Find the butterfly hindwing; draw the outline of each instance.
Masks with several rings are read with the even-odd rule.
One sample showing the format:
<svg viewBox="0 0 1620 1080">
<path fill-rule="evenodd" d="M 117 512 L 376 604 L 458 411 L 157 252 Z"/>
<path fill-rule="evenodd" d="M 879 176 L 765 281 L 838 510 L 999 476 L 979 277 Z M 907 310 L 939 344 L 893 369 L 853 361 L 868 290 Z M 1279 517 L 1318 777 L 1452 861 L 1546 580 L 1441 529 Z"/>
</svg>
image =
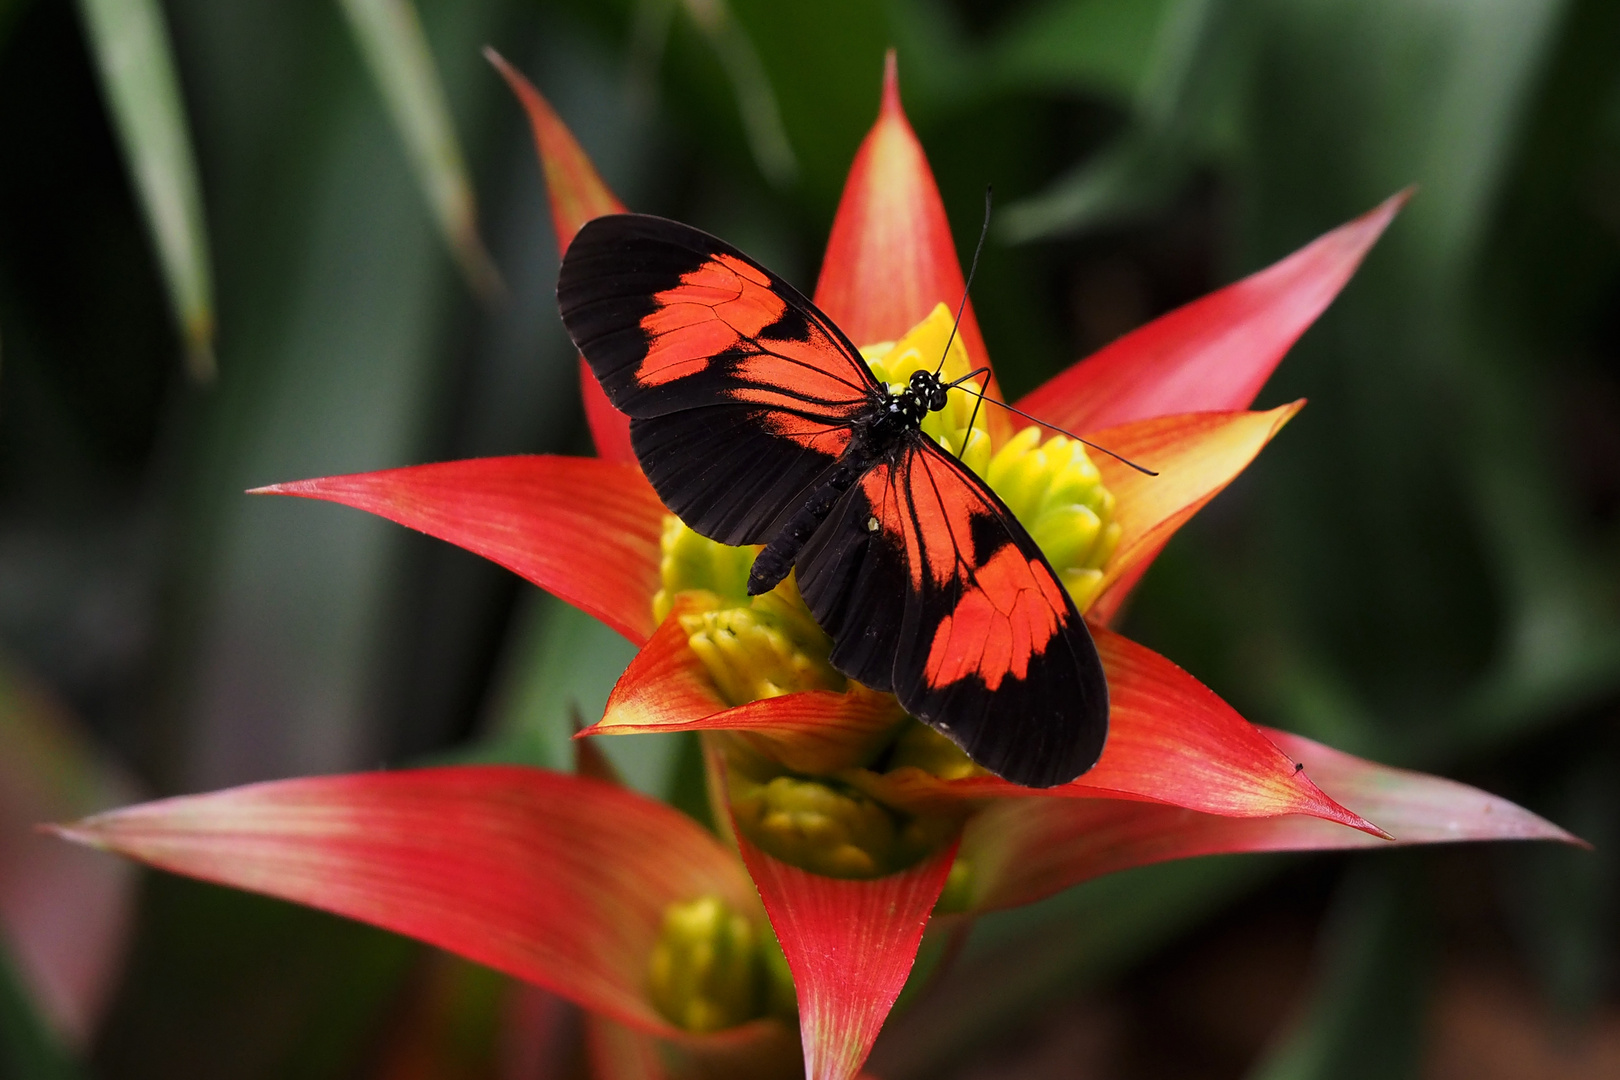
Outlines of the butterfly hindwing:
<svg viewBox="0 0 1620 1080">
<path fill-rule="evenodd" d="M 568 248 L 559 277 L 558 298 L 565 324 L 615 407 L 632 417 L 632 443 L 644 471 L 666 505 L 698 532 L 727 544 L 764 543 L 849 445 L 852 422 L 881 390 L 849 341 L 796 289 L 721 240 L 677 222 L 643 215 L 613 215 L 588 222 Z"/>
<path fill-rule="evenodd" d="M 958 744 L 978 763 L 1014 782 L 1038 788 L 1068 781 L 1096 763 L 1106 735 L 1108 706 L 1105 675 L 1083 619 L 1031 537 L 985 484 L 921 433 L 913 433 L 887 460 L 877 462 L 845 496 L 805 546 L 798 560 L 798 585 L 813 613 L 836 642 L 831 659 L 840 670 L 874 688 L 892 690 L 910 713 L 931 723 Z"/>
</svg>

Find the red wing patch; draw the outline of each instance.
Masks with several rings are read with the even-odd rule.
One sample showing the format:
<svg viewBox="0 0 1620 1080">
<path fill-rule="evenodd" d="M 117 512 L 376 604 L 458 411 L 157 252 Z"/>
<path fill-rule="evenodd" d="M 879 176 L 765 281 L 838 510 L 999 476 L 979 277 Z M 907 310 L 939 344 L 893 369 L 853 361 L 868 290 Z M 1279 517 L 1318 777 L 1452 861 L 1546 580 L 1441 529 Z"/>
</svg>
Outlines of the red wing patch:
<svg viewBox="0 0 1620 1080">
<path fill-rule="evenodd" d="M 848 426 L 838 425 L 830 426 L 823 421 L 786 412 L 773 410 L 760 417 L 759 422 L 766 431 L 791 441 L 805 448 L 836 457 L 842 454 L 851 439 L 851 431 Z"/>
<path fill-rule="evenodd" d="M 921 590 L 926 583 L 938 588 L 956 580 L 964 568 L 961 552 L 971 552 L 972 514 L 988 510 L 977 500 L 945 496 L 925 463 L 920 465 L 912 454 L 905 468 L 897 491 L 896 470 L 883 465 L 872 468 L 860 482 L 884 530 L 901 540 L 911 587 Z"/>
<path fill-rule="evenodd" d="M 659 387 L 717 366 L 726 383 L 722 393 L 731 400 L 783 410 L 865 405 L 870 374 L 854 370 L 846 347 L 794 310 L 776 284 L 762 271 L 737 257 L 721 252 L 681 276 L 679 283 L 652 296 L 655 308 L 640 321 L 647 340 L 646 353 L 634 375 L 641 388 Z"/>
<path fill-rule="evenodd" d="M 658 308 L 640 321 L 650 343 L 635 377 L 642 386 L 656 386 L 702 371 L 713 358 L 754 337 L 781 318 L 787 307 L 785 300 L 771 289 L 769 280 L 762 273 L 732 255 L 719 254 L 682 276 L 679 285 L 653 295 Z"/>
<path fill-rule="evenodd" d="M 923 675 L 928 683 L 937 687 L 975 675 L 993 692 L 1006 677 L 1026 678 L 1032 657 L 1042 652 L 1068 618 L 1071 607 L 1063 588 L 1041 555 L 1024 555 L 999 520 L 1006 514 L 984 495 L 976 477 L 972 483 L 942 456 L 915 451 L 905 457 L 901 470 L 878 465 L 861 482 L 881 527 L 900 541 L 912 589 L 955 598 L 948 606 L 941 604 L 930 628 L 922 628 L 931 641 Z M 989 550 L 984 550 L 986 532 L 993 536 Z"/>
<path fill-rule="evenodd" d="M 1041 561 L 1028 559 L 1011 543 L 999 549 L 984 566 L 977 568 L 952 612 L 944 617 L 934 634 L 924 672 L 928 684 L 939 686 L 977 675 L 991 692 L 997 690 L 1005 678 L 1026 679 L 1032 657 L 1044 651 L 1064 620 L 1064 605 L 1051 572 Z"/>
</svg>

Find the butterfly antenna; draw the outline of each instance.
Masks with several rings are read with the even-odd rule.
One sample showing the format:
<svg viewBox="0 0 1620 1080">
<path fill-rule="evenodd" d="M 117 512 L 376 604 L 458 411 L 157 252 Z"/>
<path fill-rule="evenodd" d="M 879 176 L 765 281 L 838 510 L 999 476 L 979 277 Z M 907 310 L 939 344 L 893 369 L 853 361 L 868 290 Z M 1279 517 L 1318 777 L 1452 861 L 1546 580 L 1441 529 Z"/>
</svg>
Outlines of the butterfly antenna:
<svg viewBox="0 0 1620 1080">
<path fill-rule="evenodd" d="M 966 451 L 966 442 L 972 431 L 979 409 L 986 400 L 1046 428 L 1109 456 L 1145 475 L 1155 476 L 1159 474 L 1114 452 L 1037 418 L 1015 407 L 994 399 L 987 399 L 984 387 L 975 385 L 974 390 L 977 400 L 970 418 L 962 450 Z M 936 377 L 942 369 L 958 331 L 990 223 L 993 201 L 993 187 L 986 185 L 984 217 L 950 336 L 934 373 Z M 946 390 L 956 388 L 980 375 L 988 375 L 990 368 L 980 368 L 944 386 Z"/>
<path fill-rule="evenodd" d="M 973 430 L 977 414 L 985 398 L 984 392 L 981 388 L 976 395 L 975 405 L 963 437 L 963 444 L 961 450 L 958 454 L 959 460 L 965 452 Z M 968 382 L 982 374 L 988 375 L 991 370 L 987 367 L 983 367 L 970 372 L 966 375 L 944 386 L 946 390 L 958 387 L 963 383 Z"/>
<path fill-rule="evenodd" d="M 1147 468 L 1111 450 L 1082 438 L 1064 429 L 1048 423 L 1014 406 L 987 397 L 983 387 L 973 386 L 977 399 L 968 429 L 970 434 L 980 405 L 987 401 L 1027 419 L 1044 428 L 1063 435 L 1085 446 L 1100 452 L 1145 475 L 1158 476 L 1158 472 Z M 978 375 L 988 373 L 989 368 L 981 368 L 948 385 L 952 389 Z M 968 437 L 964 435 L 964 449 Z"/>
<path fill-rule="evenodd" d="M 938 375 L 942 369 L 958 330 L 986 236 L 991 217 L 992 203 L 992 185 L 987 185 L 985 193 L 984 216 L 980 235 L 977 242 L 951 333 L 934 374 Z"/>
</svg>

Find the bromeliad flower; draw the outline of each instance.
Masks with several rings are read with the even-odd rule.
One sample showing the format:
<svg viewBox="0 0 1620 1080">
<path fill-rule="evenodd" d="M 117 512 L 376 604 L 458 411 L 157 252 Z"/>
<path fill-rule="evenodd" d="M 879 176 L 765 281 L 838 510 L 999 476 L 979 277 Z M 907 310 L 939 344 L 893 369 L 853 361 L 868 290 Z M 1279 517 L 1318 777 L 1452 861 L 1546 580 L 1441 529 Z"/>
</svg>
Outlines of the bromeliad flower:
<svg viewBox="0 0 1620 1080">
<path fill-rule="evenodd" d="M 642 645 L 589 735 L 700 730 L 720 840 L 654 801 L 596 781 L 512 767 L 462 767 L 279 782 L 131 808 L 64 828 L 64 835 L 176 871 L 308 903 L 397 930 L 554 989 L 593 1011 L 593 1059 L 601 1076 L 797 1071 L 790 1023 L 796 1011 L 804 1073 L 813 1080 L 846 1080 L 857 1073 L 910 971 L 928 923 L 1031 901 L 1101 873 L 1187 855 L 1498 838 L 1572 838 L 1507 801 L 1437 778 L 1394 770 L 1251 724 L 1171 662 L 1106 627 L 1168 538 L 1245 467 L 1301 404 L 1253 413 L 1247 408 L 1282 355 L 1339 290 L 1402 203 L 1400 195 L 1269 268 L 1128 335 L 1023 399 L 1019 407 L 1159 471 L 1149 479 L 1068 439 L 964 402 L 932 415 L 923 429 L 982 476 L 1028 529 L 1091 624 L 1110 686 L 1110 735 L 1099 764 L 1068 785 L 1027 790 L 985 772 L 883 695 L 849 681 L 827 662 L 829 643 L 788 580 L 758 598 L 745 592 L 753 552 L 702 539 L 664 510 L 634 462 L 626 423 L 583 370 L 585 405 L 600 458 L 516 457 L 447 463 L 277 485 L 266 491 L 347 503 L 492 558 Z M 933 177 L 902 111 L 891 55 L 879 119 L 858 153 L 833 228 L 814 300 L 858 344 L 878 380 L 896 385 L 943 354 L 948 377 L 990 362 L 970 306 L 946 352 L 962 276 Z M 550 107 L 519 75 L 494 58 L 530 113 L 562 245 L 591 217 L 622 210 Z"/>
</svg>

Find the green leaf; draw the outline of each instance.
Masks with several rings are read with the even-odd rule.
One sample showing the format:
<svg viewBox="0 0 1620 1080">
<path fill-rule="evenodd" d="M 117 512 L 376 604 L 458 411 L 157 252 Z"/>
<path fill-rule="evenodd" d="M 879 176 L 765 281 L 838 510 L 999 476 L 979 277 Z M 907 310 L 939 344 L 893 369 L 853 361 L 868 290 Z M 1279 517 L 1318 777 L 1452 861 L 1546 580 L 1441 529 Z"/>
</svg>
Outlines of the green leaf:
<svg viewBox="0 0 1620 1080">
<path fill-rule="evenodd" d="M 1314 420 L 1300 429 L 1290 459 L 1268 465 L 1271 504 L 1262 513 L 1290 518 L 1268 560 L 1307 632 L 1287 631 L 1281 650 L 1310 653 L 1306 683 L 1331 690 L 1333 724 L 1362 731 L 1342 741 L 1377 756 L 1432 763 L 1499 748 L 1613 689 L 1620 666 L 1620 628 L 1561 491 L 1560 465 L 1548 458 L 1547 357 L 1563 346 L 1529 337 L 1511 316 L 1527 282 L 1508 277 L 1485 293 L 1491 240 L 1516 177 L 1574 153 L 1573 138 L 1600 108 L 1592 92 L 1612 79 L 1612 45 L 1591 51 L 1589 80 L 1571 83 L 1559 32 L 1569 5 L 1558 0 L 1493 0 L 1461 7 L 1442 0 L 1326 0 L 1312 5 L 1270 4 L 1255 8 L 1257 47 L 1242 167 L 1251 178 L 1248 249 L 1263 257 L 1405 184 L 1417 183 L 1419 195 L 1338 309 L 1279 375 L 1276 394 L 1311 394 Z M 1549 66 L 1561 72 L 1564 94 L 1540 106 L 1550 145 L 1528 144 Z M 1322 474 L 1351 460 L 1356 479 L 1342 490 L 1320 491 Z M 1581 31 L 1581 41 L 1614 41 L 1612 28 Z M 1423 522 L 1391 542 L 1388 521 Z M 1568 188 L 1575 170 L 1567 165 L 1551 183 Z M 1503 250 L 1501 265 L 1521 263 L 1521 251 Z"/>
<path fill-rule="evenodd" d="M 778 187 L 792 182 L 798 176 L 798 164 L 788 137 L 769 75 L 749 35 L 739 23 L 725 0 L 682 0 L 684 9 L 713 49 L 725 72 L 736 100 L 751 153 L 762 174 Z"/>
<path fill-rule="evenodd" d="M 498 680 L 490 722 L 491 740 L 472 749 L 472 760 L 513 761 L 572 771 L 571 744 L 575 711 L 587 725 L 600 718 L 609 693 L 637 649 L 604 624 L 550 596 L 535 594 L 513 637 L 503 676 Z M 607 755 L 630 785 L 659 799 L 668 796 L 683 743 L 665 735 L 646 734 L 595 738 L 595 746 Z"/>
<path fill-rule="evenodd" d="M 1620 793 L 1612 779 L 1620 773 L 1620 753 L 1601 750 L 1580 756 L 1568 774 L 1560 778 L 1547 810 L 1593 847 L 1589 850 L 1560 845 L 1509 845 L 1494 852 L 1505 908 L 1533 970 L 1554 1007 L 1566 1017 L 1578 1021 L 1591 1018 L 1611 980 L 1617 939 L 1614 902 L 1620 883 Z"/>
<path fill-rule="evenodd" d="M 133 1063 L 138 1075 L 329 1079 L 364 1076 L 423 946 L 408 939 L 331 914 L 268 898 L 161 873 L 147 876 L 142 897 L 142 934 L 133 951 L 126 985 L 98 1041 L 98 1054 L 108 1061 Z"/>
<path fill-rule="evenodd" d="M 409 0 L 339 0 L 371 74 L 385 100 L 394 123 L 407 148 L 417 180 L 429 202 L 442 235 L 473 291 L 488 300 L 503 292 L 500 276 L 477 232 L 477 210 L 473 188 L 442 85 L 417 12 Z"/>
<path fill-rule="evenodd" d="M 157 0 L 80 0 L 81 15 L 133 182 L 158 254 L 174 313 L 187 348 L 188 366 L 195 379 L 209 380 L 216 374 L 213 353 L 214 320 L 212 276 L 200 189 L 163 11 Z"/>
<path fill-rule="evenodd" d="M 892 43 L 881 5 L 865 0 L 822 0 L 814 4 L 786 4 L 771 0 L 729 0 L 730 13 L 758 52 L 780 112 L 784 129 L 797 158 L 797 196 L 810 199 L 829 221 L 853 153 L 876 116 L 885 48 Z M 715 51 L 706 39 L 682 44 L 682 19 L 670 43 L 671 90 L 684 88 L 688 109 L 712 101 L 711 114 L 724 104 L 723 92 L 735 98 L 732 80 L 722 72 L 706 73 L 705 55 Z M 711 127 L 710 153 L 720 153 L 734 136 Z M 901 59 L 902 85 L 907 85 L 907 60 Z M 716 82 L 724 77 L 725 86 L 706 89 L 699 84 Z"/>
<path fill-rule="evenodd" d="M 1137 128 L 1091 157 L 1044 192 L 1013 204 L 1001 213 L 997 232 L 1010 243 L 1021 243 L 1126 221 L 1163 203 L 1185 176 L 1178 148 L 1158 132 Z"/>
<path fill-rule="evenodd" d="M 992 46 L 990 64 L 1001 85 L 1103 94 L 1127 102 L 1137 97 L 1154 63 L 1161 29 L 1177 0 L 1058 0 L 1031 7 L 1002 32 Z"/>
<path fill-rule="evenodd" d="M 152 753 L 161 784 L 195 790 L 274 775 L 365 767 L 396 751 L 386 732 L 375 665 L 393 661 L 399 615 L 387 606 L 392 584 L 414 582 L 396 557 L 409 539 L 398 527 L 352 510 L 246 497 L 243 490 L 277 480 L 344 473 L 423 460 L 425 435 L 446 415 L 444 342 L 461 291 L 370 81 L 352 57 L 347 29 L 334 9 L 291 5 L 237 7 L 196 0 L 187 37 L 209 61 L 197 70 L 197 97 L 218 157 L 216 249 L 233 304 L 233 332 L 223 338 L 220 388 L 177 431 L 191 467 L 176 467 L 176 482 L 186 485 L 176 544 L 176 678 L 187 686 L 188 718 L 161 734 L 175 741 Z M 507 108 L 477 51 L 498 15 L 496 3 L 446 4 L 434 26 L 462 62 L 445 67 L 450 89 L 489 87 L 485 109 Z M 266 61 L 266 41 L 297 51 L 301 64 Z"/>
<path fill-rule="evenodd" d="M 8 38 L 14 24 L 27 7 L 29 0 L 0 0 L 0 47 L 3 47 Z"/>
<path fill-rule="evenodd" d="M 1084 230 L 1135 216 L 1166 201 L 1182 183 L 1188 171 L 1190 153 L 1198 131 L 1211 123 L 1212 109 L 1223 100 L 1217 88 L 1223 69 L 1219 61 L 1227 43 L 1222 21 L 1225 6 L 1221 0 L 1176 0 L 1158 14 L 1150 53 L 1134 72 L 1114 71 L 1114 78 L 1134 83 L 1131 123 L 1119 140 L 1082 163 L 1042 193 L 1008 207 L 1001 216 L 1001 231 L 1010 241 L 1019 242 Z M 1132 23 L 1132 31 L 1140 34 L 1143 23 Z"/>
</svg>

